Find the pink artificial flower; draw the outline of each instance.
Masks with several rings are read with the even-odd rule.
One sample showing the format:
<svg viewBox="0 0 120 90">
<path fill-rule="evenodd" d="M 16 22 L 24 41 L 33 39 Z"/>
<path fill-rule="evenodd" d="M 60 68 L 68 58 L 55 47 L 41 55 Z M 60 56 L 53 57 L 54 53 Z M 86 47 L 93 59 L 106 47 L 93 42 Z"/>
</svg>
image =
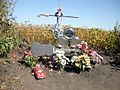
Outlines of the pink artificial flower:
<svg viewBox="0 0 120 90">
<path fill-rule="evenodd" d="M 88 54 L 91 58 L 93 62 L 100 63 L 103 59 L 103 57 L 101 56 L 95 51 L 90 50 L 89 52 L 88 50 Z"/>
<path fill-rule="evenodd" d="M 87 42 L 82 41 L 80 45 L 78 45 L 78 47 L 81 51 L 85 51 L 85 53 L 88 48 L 88 46 Z"/>
</svg>

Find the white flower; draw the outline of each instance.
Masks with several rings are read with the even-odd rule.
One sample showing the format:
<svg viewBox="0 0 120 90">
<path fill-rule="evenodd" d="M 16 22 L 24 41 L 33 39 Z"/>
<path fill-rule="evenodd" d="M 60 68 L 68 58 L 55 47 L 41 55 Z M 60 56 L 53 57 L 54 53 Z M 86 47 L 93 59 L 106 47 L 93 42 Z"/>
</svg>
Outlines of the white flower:
<svg viewBox="0 0 120 90">
<path fill-rule="evenodd" d="M 61 62 L 61 63 L 64 67 L 66 64 L 66 60 L 62 59 Z"/>
</svg>

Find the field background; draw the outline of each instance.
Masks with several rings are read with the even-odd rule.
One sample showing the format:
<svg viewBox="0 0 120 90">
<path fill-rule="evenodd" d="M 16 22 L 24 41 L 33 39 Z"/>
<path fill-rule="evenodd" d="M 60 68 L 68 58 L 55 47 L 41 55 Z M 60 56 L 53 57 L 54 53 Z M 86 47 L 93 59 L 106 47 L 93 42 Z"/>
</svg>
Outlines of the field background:
<svg viewBox="0 0 120 90">
<path fill-rule="evenodd" d="M 105 51 L 105 50 L 114 51 L 114 49 L 118 48 L 119 41 L 118 37 L 119 39 L 119 35 L 120 33 L 117 31 L 113 30 L 109 31 L 101 29 L 95 28 L 90 28 L 92 29 L 87 28 L 83 29 L 85 28 L 75 28 L 75 35 L 79 37 L 82 40 L 86 41 L 88 44 L 90 49 L 95 49 Z M 24 39 L 30 43 L 37 42 L 35 41 L 42 43 L 50 43 L 54 45 L 55 43 L 55 41 L 53 33 L 50 31 L 51 27 L 52 26 L 43 25 L 39 26 L 31 25 L 26 25 L 25 24 L 17 26 L 19 27 L 19 33 L 22 38 L 23 39 Z"/>
</svg>

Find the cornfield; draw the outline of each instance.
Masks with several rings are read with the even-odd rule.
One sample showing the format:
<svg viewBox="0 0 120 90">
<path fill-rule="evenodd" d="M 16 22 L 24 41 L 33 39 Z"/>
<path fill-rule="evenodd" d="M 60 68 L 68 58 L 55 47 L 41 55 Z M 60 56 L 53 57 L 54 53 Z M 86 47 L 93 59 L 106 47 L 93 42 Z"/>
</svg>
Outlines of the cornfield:
<svg viewBox="0 0 120 90">
<path fill-rule="evenodd" d="M 29 26 L 25 25 L 23 25 L 19 27 L 20 32 L 20 36 L 26 40 L 30 43 L 36 42 L 45 43 L 43 44 L 48 43 L 54 44 L 55 42 L 55 41 L 52 31 L 51 31 L 45 26 L 37 26 L 27 25 Z"/>
<path fill-rule="evenodd" d="M 109 50 L 111 51 L 119 46 L 116 46 L 116 43 L 120 43 L 116 41 L 116 39 L 118 36 L 117 37 L 114 31 L 108 31 L 100 29 L 94 29 L 96 28 L 89 29 L 75 28 L 75 35 L 79 37 L 82 40 L 86 41 L 91 49 L 103 50 L 106 51 L 104 50 Z M 30 43 L 37 42 L 35 41 L 42 43 L 48 43 L 55 44 L 55 41 L 54 36 L 52 32 L 51 30 L 50 32 L 50 27 L 48 28 L 47 26 L 43 25 L 39 26 L 27 25 L 23 24 L 25 25 L 20 25 L 19 28 L 20 36 L 26 40 Z"/>
<path fill-rule="evenodd" d="M 76 31 L 76 35 L 80 37 L 82 41 L 83 40 L 86 41 L 88 44 L 90 48 L 101 50 L 101 49 L 105 49 L 106 45 L 105 44 L 106 40 L 109 35 L 109 32 L 107 31 L 96 29 L 92 28 L 94 29 L 79 29 L 79 27 Z"/>
</svg>

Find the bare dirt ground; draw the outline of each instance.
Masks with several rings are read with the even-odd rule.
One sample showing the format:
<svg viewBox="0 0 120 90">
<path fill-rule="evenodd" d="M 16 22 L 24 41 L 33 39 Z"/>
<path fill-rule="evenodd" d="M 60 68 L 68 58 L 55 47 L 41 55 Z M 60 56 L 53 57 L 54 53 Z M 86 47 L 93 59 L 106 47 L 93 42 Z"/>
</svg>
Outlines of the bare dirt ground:
<svg viewBox="0 0 120 90">
<path fill-rule="evenodd" d="M 0 59 L 0 90 L 120 90 L 120 72 L 119 68 L 114 67 L 109 64 L 109 60 L 110 61 L 114 60 L 109 56 L 102 55 L 104 58 L 103 64 L 101 64 L 98 66 L 92 69 L 88 72 L 80 72 L 80 74 L 75 73 L 71 72 L 67 72 L 63 71 L 64 72 L 59 73 L 55 71 L 50 72 L 47 70 L 46 69 L 47 75 L 47 76 L 45 79 L 41 80 L 36 80 L 32 74 L 31 73 L 31 69 L 27 67 L 26 67 L 17 61 L 15 61 L 4 59 Z"/>
</svg>

